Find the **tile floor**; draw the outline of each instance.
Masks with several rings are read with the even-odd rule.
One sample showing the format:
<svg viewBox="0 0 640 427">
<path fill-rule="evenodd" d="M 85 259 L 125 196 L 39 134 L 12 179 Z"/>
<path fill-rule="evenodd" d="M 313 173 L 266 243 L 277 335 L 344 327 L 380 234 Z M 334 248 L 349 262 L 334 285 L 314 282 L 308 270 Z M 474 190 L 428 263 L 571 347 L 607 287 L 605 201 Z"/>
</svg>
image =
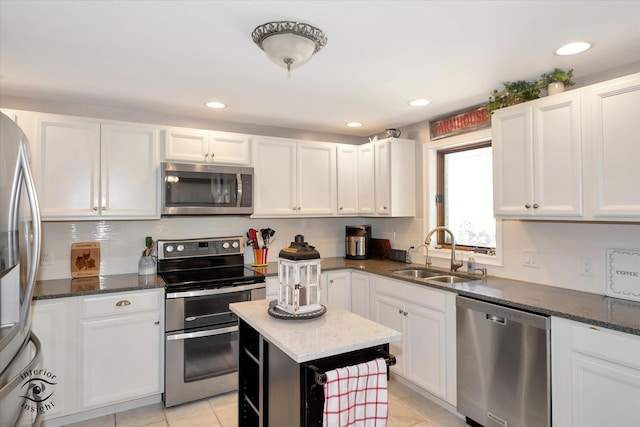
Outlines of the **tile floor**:
<svg viewBox="0 0 640 427">
<path fill-rule="evenodd" d="M 216 427 L 237 427 L 237 394 L 235 392 L 170 408 L 164 409 L 161 404 L 157 404 L 68 425 L 67 427 Z M 464 420 L 454 415 L 396 381 L 391 380 L 389 384 L 389 416 L 388 427 L 466 427 Z"/>
</svg>

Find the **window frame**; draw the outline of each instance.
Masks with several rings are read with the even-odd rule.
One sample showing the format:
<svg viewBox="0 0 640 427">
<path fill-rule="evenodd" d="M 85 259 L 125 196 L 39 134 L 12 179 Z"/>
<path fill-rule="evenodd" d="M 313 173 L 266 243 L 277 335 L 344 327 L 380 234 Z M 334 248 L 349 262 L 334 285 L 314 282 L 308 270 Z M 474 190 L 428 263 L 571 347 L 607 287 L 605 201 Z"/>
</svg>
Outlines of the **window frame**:
<svg viewBox="0 0 640 427">
<path fill-rule="evenodd" d="M 446 226 L 445 221 L 445 177 L 445 156 L 449 154 L 489 147 L 492 147 L 492 139 L 449 147 L 444 147 L 436 150 L 436 194 L 433 199 L 436 205 L 436 226 Z M 436 242 L 440 247 L 451 250 L 451 244 L 446 241 L 446 236 L 444 231 L 440 230 L 436 232 Z M 477 249 L 481 249 L 485 253 L 492 249 L 498 249 L 494 248 L 476 246 L 472 246 L 456 243 L 456 249 L 462 251 L 471 251 L 478 252 Z"/>
</svg>

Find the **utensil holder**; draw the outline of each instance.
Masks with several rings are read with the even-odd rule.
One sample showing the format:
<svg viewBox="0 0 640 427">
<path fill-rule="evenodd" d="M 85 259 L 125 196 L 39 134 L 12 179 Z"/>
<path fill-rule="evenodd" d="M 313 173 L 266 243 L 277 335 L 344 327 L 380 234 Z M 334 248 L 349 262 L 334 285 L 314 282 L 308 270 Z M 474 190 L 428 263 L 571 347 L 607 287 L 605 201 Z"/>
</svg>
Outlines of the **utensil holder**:
<svg viewBox="0 0 640 427">
<path fill-rule="evenodd" d="M 139 261 L 138 266 L 138 275 L 150 275 L 155 274 L 156 270 L 156 264 L 153 256 L 142 256 Z"/>
<path fill-rule="evenodd" d="M 265 248 L 261 249 L 254 249 L 254 266 L 264 266 L 268 265 L 267 256 L 268 258 L 268 248 Z"/>
</svg>

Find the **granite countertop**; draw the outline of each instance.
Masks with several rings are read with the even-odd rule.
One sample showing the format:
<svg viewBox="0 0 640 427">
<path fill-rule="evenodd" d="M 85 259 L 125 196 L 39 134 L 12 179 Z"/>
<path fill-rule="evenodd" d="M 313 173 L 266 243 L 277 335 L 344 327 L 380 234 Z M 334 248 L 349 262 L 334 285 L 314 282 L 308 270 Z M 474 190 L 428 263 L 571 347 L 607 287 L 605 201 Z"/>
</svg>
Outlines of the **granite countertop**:
<svg viewBox="0 0 640 427">
<path fill-rule="evenodd" d="M 392 274 L 392 270 L 412 266 L 422 266 L 418 264 L 406 264 L 383 259 L 353 260 L 342 258 L 323 258 L 321 266 L 323 272 L 335 270 L 351 269 L 457 293 L 477 299 L 538 313 L 565 318 L 640 336 L 640 302 L 526 282 L 489 276 L 483 280 L 451 284 L 439 283 L 429 283 L 405 277 L 399 277 Z M 54 298 L 87 294 L 145 289 L 164 286 L 162 279 L 153 276 L 140 276 L 134 274 L 94 277 L 94 284 L 83 283 L 84 279 L 63 279 L 38 282 L 34 294 L 34 299 Z M 266 267 L 250 267 L 267 276 L 277 276 L 277 262 L 272 262 Z"/>
<path fill-rule="evenodd" d="M 104 293 L 131 291 L 146 289 L 160 288 L 164 288 L 164 282 L 157 274 L 141 276 L 136 273 L 132 274 L 111 275 L 81 278 L 70 278 L 40 281 L 37 282 L 34 290 L 33 300 L 39 300 L 55 298 L 70 297 Z"/>
<path fill-rule="evenodd" d="M 340 354 L 398 340 L 402 337 L 401 333 L 337 307 L 333 307 L 320 317 L 305 320 L 281 319 L 275 318 L 267 313 L 269 300 L 256 300 L 252 301 L 230 304 L 230 309 L 266 339 L 280 349 L 298 363 Z"/>
</svg>

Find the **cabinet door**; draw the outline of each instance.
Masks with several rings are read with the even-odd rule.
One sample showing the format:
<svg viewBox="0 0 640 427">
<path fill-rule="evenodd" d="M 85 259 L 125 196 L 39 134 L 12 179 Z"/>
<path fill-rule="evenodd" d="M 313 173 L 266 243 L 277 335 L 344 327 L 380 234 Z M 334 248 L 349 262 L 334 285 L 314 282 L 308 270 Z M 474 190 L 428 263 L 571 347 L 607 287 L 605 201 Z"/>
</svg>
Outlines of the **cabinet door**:
<svg viewBox="0 0 640 427">
<path fill-rule="evenodd" d="M 337 149 L 337 184 L 338 206 L 338 215 L 357 215 L 359 211 L 358 206 L 358 146 L 346 145 L 340 145 Z"/>
<path fill-rule="evenodd" d="M 640 337 L 553 317 L 551 330 L 552 342 L 552 389 L 553 425 L 580 427 L 594 427 L 605 426 L 628 427 L 640 425 L 640 412 L 637 407 L 640 400 Z"/>
<path fill-rule="evenodd" d="M 327 305 L 339 307 L 349 311 L 351 311 L 351 276 L 349 272 L 334 272 L 325 274 L 325 283 L 327 291 Z"/>
<path fill-rule="evenodd" d="M 283 216 L 297 215 L 298 207 L 296 196 L 296 143 L 289 141 L 274 139 L 255 139 L 253 146 L 254 178 L 255 182 L 254 187 L 254 215 Z"/>
<path fill-rule="evenodd" d="M 590 131 L 591 155 L 587 171 L 592 180 L 594 190 L 593 215 L 596 219 L 627 219 L 640 222 L 640 192 L 637 187 L 640 180 L 640 139 L 637 126 L 640 115 L 640 73 L 626 78 L 618 79 L 602 84 L 592 86 L 587 93 L 590 110 Z"/>
<path fill-rule="evenodd" d="M 42 360 L 38 367 L 51 373 L 54 377 L 46 377 L 51 382 L 46 384 L 53 393 L 50 398 L 43 402 L 45 406 L 44 418 L 48 419 L 71 414 L 77 412 L 77 367 L 79 362 L 78 358 L 77 327 L 79 317 L 76 298 L 60 298 L 56 299 L 35 301 L 32 305 L 32 330 L 39 339 L 42 346 Z"/>
<path fill-rule="evenodd" d="M 527 104 L 496 111 L 492 117 L 492 142 L 494 181 L 493 185 L 494 213 L 495 217 L 527 217 L 532 215 L 533 186 L 532 175 L 533 156 L 532 145 L 533 137 L 531 115 L 532 117 L 531 107 Z"/>
<path fill-rule="evenodd" d="M 297 143 L 297 213 L 304 215 L 314 215 L 331 216 L 336 215 L 337 196 L 336 179 L 336 148 L 334 144 L 311 143 Z"/>
<path fill-rule="evenodd" d="M 362 145 L 358 146 L 358 209 L 360 214 L 367 215 L 371 215 L 375 214 L 375 180 L 374 155 L 375 145 L 372 143 L 367 143 Z"/>
<path fill-rule="evenodd" d="M 356 272 L 351 272 L 351 311 L 354 313 L 366 318 L 370 318 L 370 283 L 369 276 L 370 275 Z"/>
<path fill-rule="evenodd" d="M 201 162 L 209 161 L 209 132 L 203 130 L 174 128 L 163 130 L 164 148 L 164 160 L 171 161 L 178 161 Z"/>
<path fill-rule="evenodd" d="M 532 201 L 533 216 L 582 217 L 582 145 L 581 122 L 581 93 L 576 91 L 552 96 L 535 102 L 533 108 L 533 118 L 534 128 L 533 141 L 534 157 L 533 184 L 534 192 Z M 511 144 L 508 139 L 505 144 Z"/>
<path fill-rule="evenodd" d="M 38 191 L 42 219 L 65 219 L 71 217 L 93 217 L 99 215 L 100 167 L 100 123 L 95 121 L 55 116 L 39 116 L 35 118 L 36 128 L 36 140 L 31 144 L 33 171 Z"/>
<path fill-rule="evenodd" d="M 442 399 L 446 399 L 446 340 L 445 317 L 444 313 L 413 304 L 405 303 L 406 320 L 404 333 L 405 349 L 405 376 L 419 386 Z"/>
<path fill-rule="evenodd" d="M 100 211 L 102 216 L 125 218 L 159 218 L 158 177 L 158 148 L 157 129 L 150 127 L 127 125 L 103 124 L 101 135 L 101 196 Z"/>
<path fill-rule="evenodd" d="M 390 351 L 396 358 L 396 365 L 391 367 L 391 369 L 401 374 L 405 374 L 405 350 L 404 352 L 406 337 L 404 334 L 404 325 L 405 315 L 404 304 L 400 301 L 396 299 L 376 292 L 373 298 L 373 320 L 387 327 L 403 333 L 403 339 L 389 343 Z"/>
<path fill-rule="evenodd" d="M 375 192 L 375 213 L 379 215 L 390 215 L 390 209 L 390 148 L 388 139 L 374 142 Z"/>
<path fill-rule="evenodd" d="M 87 409 L 125 401 L 160 393 L 163 372 L 161 364 L 161 351 L 162 347 L 159 310 L 124 316 L 104 317 L 83 321 L 81 325 L 82 355 L 81 382 L 82 408 Z"/>
<path fill-rule="evenodd" d="M 209 150 L 209 157 L 212 162 L 218 163 L 242 165 L 249 165 L 250 161 L 250 139 L 249 135 L 221 132 L 212 132 Z"/>
</svg>

